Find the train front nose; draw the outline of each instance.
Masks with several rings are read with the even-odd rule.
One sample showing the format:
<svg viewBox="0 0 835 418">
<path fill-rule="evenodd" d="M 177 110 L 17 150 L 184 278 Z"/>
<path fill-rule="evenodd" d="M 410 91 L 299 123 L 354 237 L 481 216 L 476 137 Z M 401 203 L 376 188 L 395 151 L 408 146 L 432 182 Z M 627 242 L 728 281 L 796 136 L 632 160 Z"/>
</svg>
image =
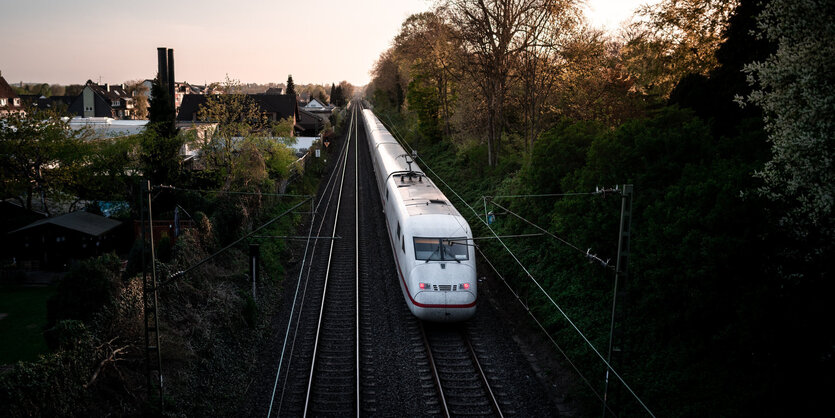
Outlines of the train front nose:
<svg viewBox="0 0 835 418">
<path fill-rule="evenodd" d="M 432 321 L 460 321 L 469 319 L 475 314 L 477 295 L 475 272 L 471 266 L 461 263 L 434 263 L 430 262 L 415 267 L 412 273 L 413 283 L 415 291 L 413 296 L 415 301 L 412 311 L 419 318 Z"/>
</svg>

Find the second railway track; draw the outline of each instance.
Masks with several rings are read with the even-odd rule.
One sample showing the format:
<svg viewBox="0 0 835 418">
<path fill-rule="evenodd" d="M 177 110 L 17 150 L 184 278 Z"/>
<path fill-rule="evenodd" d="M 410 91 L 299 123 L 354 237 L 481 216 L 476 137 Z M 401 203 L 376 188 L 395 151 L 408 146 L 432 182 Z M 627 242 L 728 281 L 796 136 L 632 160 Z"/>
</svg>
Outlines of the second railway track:
<svg viewBox="0 0 835 418">
<path fill-rule="evenodd" d="M 458 325 L 424 323 L 413 316 L 403 302 L 390 249 L 387 240 L 379 196 L 371 171 L 372 166 L 362 130 L 356 131 L 356 118 L 350 127 L 338 149 L 331 154 L 331 175 L 320 192 L 311 229 L 310 252 L 306 254 L 291 291 L 298 286 L 298 292 L 288 302 L 289 322 L 280 360 L 268 416 L 548 416 L 536 404 L 520 403 L 530 392 L 516 394 L 520 376 L 527 377 L 523 365 L 509 359 L 508 347 L 497 339 L 492 326 L 497 321 L 479 317 Z"/>
</svg>

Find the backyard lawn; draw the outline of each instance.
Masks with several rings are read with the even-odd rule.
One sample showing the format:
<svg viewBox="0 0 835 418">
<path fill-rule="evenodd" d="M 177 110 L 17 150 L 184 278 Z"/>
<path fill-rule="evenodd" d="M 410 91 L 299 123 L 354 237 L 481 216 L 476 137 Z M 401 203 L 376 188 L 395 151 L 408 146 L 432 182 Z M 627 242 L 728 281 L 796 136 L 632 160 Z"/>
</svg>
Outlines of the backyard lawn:
<svg viewBox="0 0 835 418">
<path fill-rule="evenodd" d="M 11 286 L 0 286 L 0 342 L 0 364 L 8 364 L 20 361 L 27 361 L 36 360 L 39 355 L 48 351 L 42 332 L 43 328 L 46 323 L 46 301 L 55 291 L 55 286 L 37 287 Z"/>
</svg>

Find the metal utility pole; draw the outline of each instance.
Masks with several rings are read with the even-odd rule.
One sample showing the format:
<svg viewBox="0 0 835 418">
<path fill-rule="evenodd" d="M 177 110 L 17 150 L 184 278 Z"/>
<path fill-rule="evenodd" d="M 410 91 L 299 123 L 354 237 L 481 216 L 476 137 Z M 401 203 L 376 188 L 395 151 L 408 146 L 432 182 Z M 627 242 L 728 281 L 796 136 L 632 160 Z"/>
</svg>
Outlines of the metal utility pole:
<svg viewBox="0 0 835 418">
<path fill-rule="evenodd" d="M 250 272 L 250 276 L 252 280 L 252 296 L 254 301 L 256 301 L 256 283 L 258 275 L 258 269 L 260 248 L 259 244 L 249 244 L 249 254 L 250 258 L 249 262 Z"/>
<path fill-rule="evenodd" d="M 616 315 L 618 308 L 623 312 L 626 296 L 624 289 L 628 279 L 628 261 L 630 250 L 630 244 L 632 212 L 633 185 L 629 184 L 623 185 L 621 194 L 622 200 L 617 254 L 616 269 L 614 283 L 609 342 L 607 360 L 608 365 L 612 365 L 613 341 L 615 333 Z M 607 368 L 605 376 L 605 383 L 603 395 L 603 417 L 605 418 L 608 407 L 609 369 Z M 619 296 L 622 304 L 618 307 L 617 303 Z M 621 348 L 614 350 L 620 352 Z M 623 319 L 623 315 L 621 315 L 621 322 Z"/>
<path fill-rule="evenodd" d="M 146 246 L 146 230 L 144 212 L 144 204 L 142 204 L 142 230 L 143 250 L 142 254 L 143 274 L 143 298 L 145 326 L 146 368 L 148 393 L 149 397 L 153 391 L 153 381 L 152 377 L 156 371 L 157 378 L 160 413 L 163 407 L 163 382 L 161 361 L 158 308 L 158 295 L 154 248 L 151 185 L 149 180 L 142 185 L 147 194 L 148 229 L 150 233 L 151 277 L 148 276 L 145 252 Z M 144 199 L 140 198 L 140 202 L 144 203 Z"/>
</svg>

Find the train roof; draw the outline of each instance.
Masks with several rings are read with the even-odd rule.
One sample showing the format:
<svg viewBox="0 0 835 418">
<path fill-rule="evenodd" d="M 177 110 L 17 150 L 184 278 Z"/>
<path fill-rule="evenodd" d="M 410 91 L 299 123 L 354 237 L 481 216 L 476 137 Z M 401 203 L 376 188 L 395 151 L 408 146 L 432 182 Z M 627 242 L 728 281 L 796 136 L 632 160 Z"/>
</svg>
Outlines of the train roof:
<svg viewBox="0 0 835 418">
<path fill-rule="evenodd" d="M 362 111 L 366 122 L 368 138 L 373 148 L 377 150 L 381 167 L 385 174 L 386 182 L 392 182 L 397 188 L 400 199 L 407 210 L 409 216 L 429 215 L 433 214 L 461 216 L 447 198 L 431 180 L 423 174 L 416 162 L 411 163 L 411 171 L 407 161 L 407 153 L 374 114 L 371 110 L 366 109 Z M 410 171 L 414 173 L 411 178 L 407 175 Z"/>
<path fill-rule="evenodd" d="M 414 178 L 410 179 L 405 175 L 401 181 L 400 176 L 394 175 L 393 180 L 397 187 L 401 200 L 406 208 L 409 215 L 414 216 L 433 214 L 455 215 L 460 216 L 455 208 L 450 203 L 440 190 L 427 178 Z"/>
</svg>

